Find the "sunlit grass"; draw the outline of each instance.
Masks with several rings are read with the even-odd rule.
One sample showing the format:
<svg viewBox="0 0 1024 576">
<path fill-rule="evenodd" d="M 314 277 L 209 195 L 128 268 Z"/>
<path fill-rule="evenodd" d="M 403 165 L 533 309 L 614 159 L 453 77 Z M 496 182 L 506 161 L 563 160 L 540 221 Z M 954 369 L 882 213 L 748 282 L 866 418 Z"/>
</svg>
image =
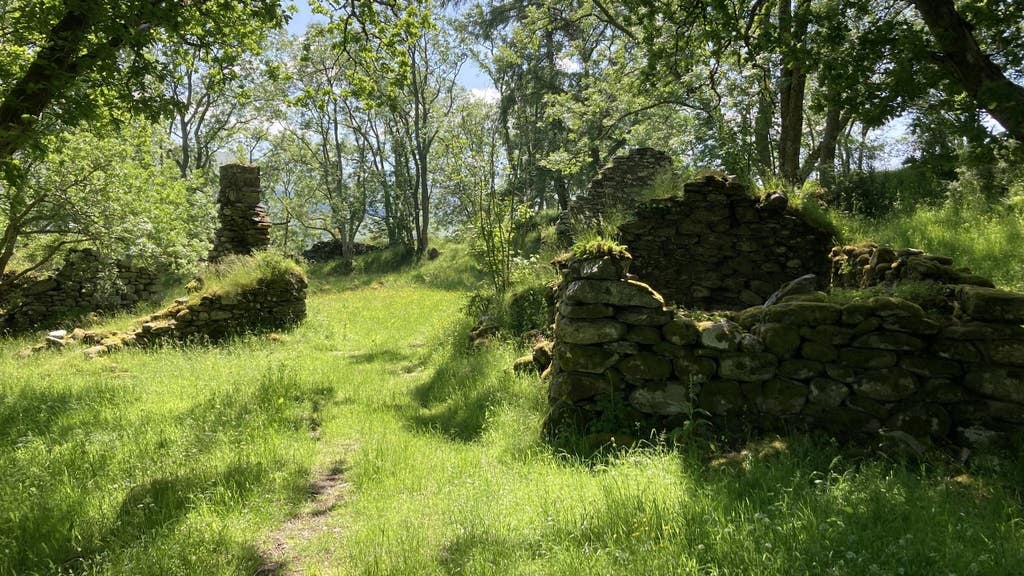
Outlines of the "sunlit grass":
<svg viewBox="0 0 1024 576">
<path fill-rule="evenodd" d="M 844 229 L 847 242 L 872 241 L 902 247 L 921 248 L 931 253 L 954 257 L 956 266 L 969 268 L 974 272 L 990 278 L 1000 287 L 1024 291 L 1024 260 L 1016 256 L 1024 241 L 1024 216 L 1017 210 L 1001 206 L 983 208 L 946 205 L 941 207 L 924 207 L 879 220 L 838 216 L 840 226 Z"/>
<path fill-rule="evenodd" d="M 659 443 L 589 459 L 557 453 L 539 440 L 547 390 L 536 376 L 517 376 L 509 369 L 519 350 L 509 343 L 471 347 L 466 336 L 472 322 L 462 313 L 468 289 L 478 284 L 464 250 L 449 245 L 438 260 L 388 273 L 383 255 L 376 269 L 338 278 L 314 269 L 308 319 L 293 332 L 232 340 L 222 346 L 123 351 L 93 360 L 70 353 L 45 352 L 22 361 L 13 356 L 29 339 L 0 342 L 0 574 L 254 574 L 270 534 L 304 506 L 310 477 L 339 461 L 352 490 L 324 521 L 324 529 L 294 542 L 298 574 L 775 574 L 1012 574 L 1024 563 L 1024 515 L 1019 488 L 1024 475 L 1018 460 L 978 460 L 986 466 L 962 467 L 938 457 L 914 464 L 846 453 L 824 439 L 803 437 L 754 441 L 742 451 L 698 441 L 676 450 Z"/>
</svg>

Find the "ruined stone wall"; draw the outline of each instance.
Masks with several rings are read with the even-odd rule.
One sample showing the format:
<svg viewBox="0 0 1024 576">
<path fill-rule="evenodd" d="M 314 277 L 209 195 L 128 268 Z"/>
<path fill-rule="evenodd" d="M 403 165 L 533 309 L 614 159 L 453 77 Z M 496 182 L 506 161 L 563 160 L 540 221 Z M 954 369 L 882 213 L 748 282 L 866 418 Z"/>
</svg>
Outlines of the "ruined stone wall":
<svg viewBox="0 0 1024 576">
<path fill-rule="evenodd" d="M 714 177 L 708 177 L 700 181 L 685 184 L 683 196 L 649 201 L 635 208 L 635 217 L 620 226 L 621 240 L 633 254 L 635 272 L 671 301 L 682 306 L 703 309 L 738 309 L 762 303 L 783 284 L 805 274 L 815 274 L 822 286 L 827 282 L 831 265 L 828 254 L 834 243 L 830 232 L 809 223 L 798 213 L 789 209 L 786 195 L 778 194 L 756 200 L 741 184 Z"/>
<path fill-rule="evenodd" d="M 909 248 L 896 249 L 871 243 L 853 245 L 834 247 L 831 252 L 831 285 L 835 287 L 856 288 L 865 288 L 885 283 L 896 283 L 902 281 L 920 281 L 951 285 L 971 285 L 995 287 L 991 280 L 972 273 L 968 268 L 955 267 L 952 257 L 928 254 L 923 251 Z"/>
<path fill-rule="evenodd" d="M 92 249 L 69 251 L 62 266 L 55 274 L 31 278 L 18 284 L 4 298 L 0 306 L 4 310 L 0 319 L 0 330 L 23 331 L 39 328 L 51 328 L 53 324 L 71 320 L 90 312 L 98 311 L 111 312 L 130 308 L 138 303 L 154 299 L 159 293 L 159 276 L 155 271 L 126 262 L 113 263 Z"/>
<path fill-rule="evenodd" d="M 259 167 L 239 164 L 228 164 L 220 167 L 220 187 L 218 195 L 218 214 L 219 224 L 208 259 L 215 261 L 226 255 L 232 254 L 247 255 L 269 246 L 271 224 L 265 207 L 261 202 L 260 171 Z"/>
<path fill-rule="evenodd" d="M 294 272 L 275 277 L 261 278 L 253 287 L 228 294 L 208 294 L 195 298 L 182 297 L 167 309 L 142 319 L 138 327 L 125 331 L 99 332 L 76 329 L 70 332 L 64 330 L 51 332 L 44 343 L 25 351 L 29 354 L 50 348 L 64 349 L 82 347 L 86 356 L 93 357 L 129 346 L 149 346 L 169 341 L 180 342 L 195 340 L 218 340 L 232 335 L 287 329 L 301 322 L 306 316 L 306 300 L 307 280 L 301 273 Z"/>
<path fill-rule="evenodd" d="M 873 439 L 881 433 L 903 432 L 921 441 L 979 443 L 1024 430 L 1024 295 L 976 286 L 963 286 L 956 290 L 956 315 L 928 314 L 914 302 L 885 296 L 850 302 L 829 301 L 822 292 L 788 297 L 780 304 L 714 317 L 702 317 L 666 308 L 660 295 L 642 282 L 627 279 L 628 260 L 606 257 L 571 261 L 564 266 L 555 329 L 549 391 L 551 411 L 545 425 L 550 436 L 567 429 L 586 432 L 629 432 L 641 428 L 672 429 L 691 417 L 695 408 L 706 410 L 723 431 L 774 430 L 797 428 L 823 429 L 844 438 Z"/>
<path fill-rule="evenodd" d="M 585 192 L 573 201 L 569 208 L 558 221 L 557 228 L 559 239 L 565 243 L 571 243 L 572 226 L 589 226 L 613 214 L 622 214 L 635 206 L 639 194 L 650 189 L 659 177 L 672 172 L 672 158 L 664 152 L 651 148 L 635 148 L 623 154 L 616 155 L 598 174 L 591 182 Z"/>
</svg>

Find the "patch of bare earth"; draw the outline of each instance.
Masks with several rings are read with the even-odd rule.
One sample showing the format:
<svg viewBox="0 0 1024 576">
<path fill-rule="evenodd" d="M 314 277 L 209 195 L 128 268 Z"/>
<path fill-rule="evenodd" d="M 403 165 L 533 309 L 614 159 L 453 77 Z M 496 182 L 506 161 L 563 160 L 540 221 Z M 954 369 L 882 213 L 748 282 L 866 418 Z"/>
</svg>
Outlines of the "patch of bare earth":
<svg viewBox="0 0 1024 576">
<path fill-rule="evenodd" d="M 338 461 L 327 470 L 319 475 L 310 483 L 308 503 L 300 513 L 290 519 L 268 536 L 262 552 L 263 563 L 254 574 L 258 576 L 292 576 L 305 574 L 306 559 L 298 550 L 299 544 L 314 539 L 327 532 L 337 533 L 341 529 L 330 525 L 330 513 L 344 502 L 352 487 L 345 479 L 343 461 Z M 326 559 L 318 554 L 317 561 L 321 562 Z"/>
</svg>

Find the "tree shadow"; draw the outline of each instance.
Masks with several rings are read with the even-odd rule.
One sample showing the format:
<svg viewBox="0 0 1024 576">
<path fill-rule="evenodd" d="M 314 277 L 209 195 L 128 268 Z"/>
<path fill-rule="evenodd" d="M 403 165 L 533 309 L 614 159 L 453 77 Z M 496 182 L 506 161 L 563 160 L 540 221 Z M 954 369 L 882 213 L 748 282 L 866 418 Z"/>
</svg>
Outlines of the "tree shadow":
<svg viewBox="0 0 1024 576">
<path fill-rule="evenodd" d="M 269 370 L 255 386 L 249 383 L 216 391 L 180 412 L 148 425 L 138 441 L 132 438 L 139 423 L 133 413 L 124 420 L 111 420 L 110 413 L 125 414 L 118 406 L 131 406 L 135 399 L 120 386 L 82 384 L 73 391 L 26 387 L 0 402 L 0 464 L 7 477 L 0 480 L 0 501 L 16 504 L 0 522 L 0 539 L 9 552 L 0 556 L 0 573 L 46 573 L 54 567 L 74 573 L 92 573 L 112 558 L 145 550 L 179 538 L 175 529 L 198 507 L 214 506 L 234 509 L 264 498 L 264 490 L 276 490 L 286 502 L 302 502 L 307 496 L 308 479 L 285 452 L 270 447 L 268 452 L 252 443 L 251 435 L 261 436 L 270 428 L 309 439 L 319 426 L 323 408 L 334 396 L 333 386 L 295 377 L 285 370 Z M 218 539 L 217 548 L 255 568 L 260 564 L 259 551 Z M 120 504 L 108 514 L 96 511 L 97 502 L 110 502 L 111 498 L 120 498 Z M 16 501 L 1 498 L 4 491 L 21 486 L 27 487 Z M 130 454 L 145 461 L 126 465 L 124 458 Z M 189 550 L 175 550 L 173 555 L 184 562 Z M 176 469 L 167 461 L 188 454 Z M 108 446 L 95 438 L 118 438 Z M 280 475 L 282 470 L 290 471 L 283 484 Z M 42 459 L 26 460 L 38 452 Z"/>
</svg>

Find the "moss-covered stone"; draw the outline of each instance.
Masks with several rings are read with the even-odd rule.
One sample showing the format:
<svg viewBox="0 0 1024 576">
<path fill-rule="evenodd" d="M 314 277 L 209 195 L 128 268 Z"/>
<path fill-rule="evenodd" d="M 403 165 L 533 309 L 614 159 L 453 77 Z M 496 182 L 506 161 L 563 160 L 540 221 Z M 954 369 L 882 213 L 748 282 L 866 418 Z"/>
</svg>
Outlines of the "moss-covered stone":
<svg viewBox="0 0 1024 576">
<path fill-rule="evenodd" d="M 573 304 L 563 300 L 558 309 L 560 314 L 565 317 L 577 319 L 592 319 L 612 317 L 615 313 L 614 307 L 603 304 Z"/>
<path fill-rule="evenodd" d="M 719 359 L 719 376 L 725 380 L 748 381 L 761 381 L 771 379 L 775 374 L 778 362 L 774 355 L 767 353 L 723 353 Z"/>
<path fill-rule="evenodd" d="M 561 342 L 554 348 L 554 359 L 559 369 L 565 371 L 595 373 L 602 373 L 612 366 L 619 360 L 620 356 L 615 353 L 598 346 L 587 346 Z"/>
<path fill-rule="evenodd" d="M 692 354 L 675 355 L 673 362 L 675 374 L 680 381 L 685 384 L 701 384 L 706 382 L 713 378 L 717 370 L 716 362 L 712 358 L 703 357 Z"/>
<path fill-rule="evenodd" d="M 667 380 L 672 374 L 672 362 L 664 357 L 650 353 L 642 352 L 635 355 L 627 357 L 618 362 L 617 367 L 621 373 L 629 379 L 638 380 Z"/>
<path fill-rule="evenodd" d="M 980 342 L 977 344 L 983 354 L 994 363 L 1015 366 L 1024 366 L 1024 340 L 1004 340 L 998 341 Z"/>
<path fill-rule="evenodd" d="M 631 280 L 625 281 L 599 280 L 583 279 L 570 282 L 565 289 L 564 298 L 570 302 L 589 304 L 606 304 L 616 306 L 630 306 L 660 309 L 664 307 L 664 301 L 662 297 L 645 284 Z"/>
<path fill-rule="evenodd" d="M 700 339 L 700 331 L 696 323 L 693 319 L 682 316 L 677 316 L 662 327 L 662 333 L 665 340 L 673 344 L 680 346 L 687 346 L 695 344 Z"/>
<path fill-rule="evenodd" d="M 654 389 L 643 387 L 635 389 L 630 395 L 629 402 L 637 410 L 644 413 L 665 416 L 670 416 L 690 413 L 693 408 L 689 388 L 679 384 L 668 384 L 664 388 Z"/>
<path fill-rule="evenodd" d="M 745 411 L 747 407 L 746 399 L 738 382 L 726 380 L 713 380 L 702 386 L 699 404 L 702 409 L 714 415 L 730 415 Z"/>
<path fill-rule="evenodd" d="M 801 356 L 807 359 L 826 363 L 834 361 L 838 356 L 838 349 L 831 345 L 818 342 L 806 341 L 801 344 L 800 352 Z"/>
<path fill-rule="evenodd" d="M 854 330 L 848 327 L 833 325 L 822 325 L 811 327 L 802 327 L 800 330 L 800 336 L 806 340 L 832 345 L 844 345 L 849 343 L 852 339 L 854 335 Z"/>
<path fill-rule="evenodd" d="M 702 322 L 697 325 L 700 332 L 700 341 L 702 346 L 715 350 L 724 351 L 734 351 L 738 349 L 739 341 L 743 333 L 741 327 L 735 323 L 727 320 L 722 320 L 715 322 Z"/>
<path fill-rule="evenodd" d="M 819 302 L 792 302 L 775 305 L 765 308 L 762 322 L 775 322 L 798 326 L 817 326 L 837 323 L 840 319 L 842 309 L 838 304 Z"/>
<path fill-rule="evenodd" d="M 768 351 L 782 358 L 792 357 L 799 349 L 801 341 L 799 331 L 799 327 L 778 323 L 766 323 L 754 327 L 754 333 L 760 337 L 765 344 Z"/>
<path fill-rule="evenodd" d="M 652 346 L 661 342 L 661 330 L 652 326 L 637 326 L 635 325 L 630 327 L 625 338 L 629 341 L 644 345 Z"/>
<path fill-rule="evenodd" d="M 901 400 L 913 394 L 917 388 L 916 378 L 908 371 L 898 368 L 889 368 L 891 369 L 866 371 L 859 375 L 853 386 L 856 393 L 871 399 L 886 402 L 893 402 Z"/>
<path fill-rule="evenodd" d="M 607 319 L 597 319 L 589 320 L 566 318 L 559 318 L 555 327 L 555 335 L 557 339 L 567 343 L 578 344 L 592 344 L 616 341 L 621 339 L 626 335 L 627 326 L 620 322 Z"/>
<path fill-rule="evenodd" d="M 934 340 L 931 344 L 931 349 L 938 357 L 953 360 L 968 362 L 978 362 L 981 358 L 981 354 L 973 343 L 958 340 L 948 339 Z"/>
<path fill-rule="evenodd" d="M 905 333 L 895 332 L 873 332 L 861 336 L 854 340 L 853 344 L 855 347 L 886 350 L 910 352 L 918 352 L 924 348 L 924 342 L 920 339 Z"/>
<path fill-rule="evenodd" d="M 976 320 L 1019 324 L 1024 323 L 1024 295 L 997 289 L 972 286 L 964 286 L 959 289 L 958 294 L 963 311 L 968 315 Z"/>
<path fill-rule="evenodd" d="M 553 402 L 562 400 L 574 403 L 601 395 L 611 394 L 615 387 L 613 378 L 606 374 L 597 375 L 572 372 L 559 372 L 552 377 L 549 389 L 549 399 Z"/>
<path fill-rule="evenodd" d="M 894 318 L 898 317 L 911 318 L 922 318 L 925 314 L 923 309 L 918 305 L 912 302 L 898 298 L 883 296 L 877 296 L 868 299 L 867 304 L 870 308 L 872 314 L 882 318 Z"/>
<path fill-rule="evenodd" d="M 916 438 L 941 438 L 947 435 L 951 426 L 951 417 L 941 405 L 928 403 L 913 405 L 899 408 L 890 416 L 886 423 L 889 428 L 902 431 Z"/>
<path fill-rule="evenodd" d="M 823 374 L 825 370 L 823 363 L 816 361 L 804 359 L 789 359 L 780 363 L 777 371 L 779 376 L 790 379 L 801 380 L 808 380 L 816 376 Z"/>
<path fill-rule="evenodd" d="M 980 367 L 968 373 L 964 379 L 965 386 L 983 395 L 1000 400 L 1024 404 L 1024 370 L 1000 367 Z"/>
<path fill-rule="evenodd" d="M 808 387 L 798 382 L 782 378 L 774 378 L 760 384 L 760 393 L 754 401 L 755 406 L 763 413 L 774 416 L 785 416 L 799 413 L 807 401 L 808 393 Z"/>
<path fill-rule="evenodd" d="M 898 355 L 891 351 L 872 349 L 844 348 L 839 351 L 839 363 L 853 368 L 868 369 L 878 369 L 890 367 L 896 365 L 899 359 Z"/>
<path fill-rule="evenodd" d="M 815 378 L 810 382 L 808 400 L 811 403 L 831 408 L 838 407 L 849 395 L 849 389 L 843 383 L 827 378 Z"/>
<path fill-rule="evenodd" d="M 912 373 L 927 378 L 951 378 L 960 376 L 963 372 L 960 364 L 954 361 L 936 358 L 924 357 L 905 357 L 900 360 L 899 365 L 903 368 Z"/>
<path fill-rule="evenodd" d="M 662 326 L 672 320 L 672 311 L 665 309 L 634 307 L 619 309 L 615 315 L 618 320 L 631 325 L 652 326 Z"/>
</svg>

